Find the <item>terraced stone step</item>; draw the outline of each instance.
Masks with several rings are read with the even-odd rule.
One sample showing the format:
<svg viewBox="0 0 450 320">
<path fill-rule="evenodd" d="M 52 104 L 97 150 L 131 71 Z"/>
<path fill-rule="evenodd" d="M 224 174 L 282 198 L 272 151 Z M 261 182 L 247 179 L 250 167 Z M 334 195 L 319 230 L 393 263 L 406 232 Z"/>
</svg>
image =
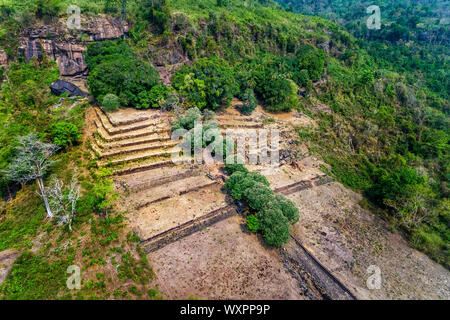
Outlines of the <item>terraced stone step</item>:
<svg viewBox="0 0 450 320">
<path fill-rule="evenodd" d="M 219 124 L 219 128 L 259 128 L 263 128 L 263 123 L 257 123 L 239 122 L 229 122 L 223 123 L 225 122 L 220 122 Z"/>
<path fill-rule="evenodd" d="M 251 129 L 252 130 L 255 131 L 258 136 L 259 134 L 259 129 L 264 129 L 263 127 L 259 128 L 251 128 L 233 127 L 221 127 L 219 128 L 221 133 L 224 137 L 228 130 L 229 131 L 230 131 L 232 135 L 236 137 L 244 135 L 247 135 Z M 270 139 L 270 132 L 268 132 L 268 137 L 266 138 Z"/>
<path fill-rule="evenodd" d="M 171 131 L 170 129 L 162 126 L 158 128 L 154 128 L 150 130 L 146 128 L 134 131 L 121 134 L 117 134 L 111 137 L 108 132 L 104 128 L 98 119 L 95 119 L 94 123 L 96 127 L 101 138 L 106 142 L 112 142 L 124 140 L 128 140 L 156 135 L 160 135 L 167 134 Z"/>
<path fill-rule="evenodd" d="M 232 116 L 225 116 L 219 115 L 215 117 L 215 120 L 226 122 L 235 122 L 233 121 L 240 122 L 256 122 L 261 123 L 261 120 L 256 119 L 252 117 L 246 116 L 238 116 L 240 117 Z"/>
<path fill-rule="evenodd" d="M 156 203 L 172 198 L 201 190 L 213 186 L 219 183 L 216 181 L 206 181 L 206 179 L 198 185 L 194 185 L 199 182 L 199 177 L 188 177 L 182 180 L 186 180 L 184 184 L 175 186 L 170 189 L 171 187 L 167 185 L 157 187 L 162 190 L 148 189 L 149 194 L 147 200 L 140 203 L 136 206 L 136 211 Z M 140 192 L 140 197 L 141 197 L 146 195 Z M 172 183 L 180 183 L 180 180 L 179 180 Z M 159 196 L 158 191 L 162 191 Z M 154 194 L 154 196 L 151 195 Z"/>
<path fill-rule="evenodd" d="M 134 163 L 130 164 L 117 168 L 113 172 L 113 176 L 123 176 L 129 174 L 154 170 L 156 169 L 175 166 L 179 164 L 173 162 L 172 159 L 149 159 L 149 160 L 138 162 L 140 163 Z M 185 160 L 193 161 L 190 159 L 186 158 Z"/>
<path fill-rule="evenodd" d="M 160 119 L 156 120 L 152 119 L 140 122 L 125 126 L 115 127 L 110 123 L 109 119 L 103 112 L 96 108 L 97 119 L 100 120 L 100 123 L 108 134 L 108 135 L 112 136 L 125 133 L 139 130 L 152 127 L 156 127 L 163 124 Z"/>
<path fill-rule="evenodd" d="M 172 228 L 145 240 L 141 240 L 141 243 L 144 247 L 145 252 L 148 253 L 160 249 L 169 244 L 179 240 L 214 224 L 238 214 L 234 205 L 227 205 L 227 206 L 217 209 L 205 215 L 187 222 L 181 225 Z"/>
<path fill-rule="evenodd" d="M 315 186 L 319 186 L 324 185 L 330 183 L 334 181 L 332 178 L 327 175 L 320 175 L 322 176 L 317 176 L 309 180 L 304 180 L 291 184 L 274 189 L 274 192 L 283 194 L 284 195 L 289 195 L 297 192 L 302 190 L 309 189 L 313 188 Z"/>
<path fill-rule="evenodd" d="M 97 139 L 96 140 L 98 146 L 103 150 L 112 150 L 118 148 L 122 148 L 140 145 L 145 144 L 170 141 L 172 139 L 171 138 L 167 136 L 163 136 L 156 134 L 155 133 L 153 137 L 144 137 L 141 139 L 138 138 L 136 139 L 121 140 L 113 142 L 102 142 Z"/>
<path fill-rule="evenodd" d="M 132 191 L 142 191 L 150 189 L 156 187 L 168 184 L 176 181 L 183 180 L 190 177 L 196 177 L 205 174 L 201 170 L 193 169 L 188 169 L 183 172 L 177 172 L 171 175 L 166 174 L 163 176 L 152 180 L 139 183 L 134 185 L 129 188 Z"/>
<path fill-rule="evenodd" d="M 158 141 L 157 142 L 135 146 L 135 145 L 129 146 L 131 147 L 115 148 L 110 151 L 105 151 L 100 153 L 101 158 L 110 157 L 114 157 L 116 156 L 125 154 L 142 152 L 146 151 L 159 149 L 163 150 L 167 150 L 168 148 L 175 147 L 175 146 L 180 143 L 176 141 L 170 141 L 166 143 L 162 143 Z"/>
<path fill-rule="evenodd" d="M 99 110 L 107 117 L 108 121 L 111 125 L 115 127 L 126 126 L 146 121 L 146 120 L 162 118 L 160 114 L 148 115 L 142 115 L 133 119 L 127 120 L 121 120 L 117 121 L 112 119 L 113 117 L 107 112 L 102 109 Z"/>
<path fill-rule="evenodd" d="M 118 158 L 114 158 L 101 161 L 98 165 L 105 166 L 110 166 L 124 164 L 130 162 L 140 161 L 151 158 L 170 158 L 173 152 L 178 152 L 174 149 L 172 150 L 160 150 L 156 151 L 150 150 L 149 151 L 137 152 L 133 154 L 127 154 L 126 156 L 122 156 Z"/>
</svg>

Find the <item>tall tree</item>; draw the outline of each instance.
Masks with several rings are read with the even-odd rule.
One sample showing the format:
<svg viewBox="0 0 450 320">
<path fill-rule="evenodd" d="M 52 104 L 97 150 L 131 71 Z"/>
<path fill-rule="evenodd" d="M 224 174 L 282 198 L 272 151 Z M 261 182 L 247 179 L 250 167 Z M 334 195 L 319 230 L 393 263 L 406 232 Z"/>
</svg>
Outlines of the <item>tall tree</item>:
<svg viewBox="0 0 450 320">
<path fill-rule="evenodd" d="M 50 159 L 60 147 L 53 144 L 48 144 L 41 141 L 39 136 L 35 133 L 31 133 L 18 139 L 20 144 L 16 148 L 16 157 L 7 170 L 6 175 L 10 180 L 22 183 L 26 183 L 33 180 L 37 180 L 41 197 L 43 198 L 48 217 L 53 218 L 53 214 L 49 205 L 44 184 L 44 176 L 54 161 Z"/>
</svg>

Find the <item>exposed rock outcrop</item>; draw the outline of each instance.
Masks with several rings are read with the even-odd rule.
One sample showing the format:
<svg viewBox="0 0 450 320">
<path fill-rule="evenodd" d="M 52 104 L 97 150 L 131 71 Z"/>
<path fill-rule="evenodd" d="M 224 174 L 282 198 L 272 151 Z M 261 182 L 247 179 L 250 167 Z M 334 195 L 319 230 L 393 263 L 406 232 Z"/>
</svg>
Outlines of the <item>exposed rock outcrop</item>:
<svg viewBox="0 0 450 320">
<path fill-rule="evenodd" d="M 20 50 L 26 61 L 28 61 L 34 57 L 40 60 L 45 55 L 57 62 L 61 76 L 67 77 L 82 76 L 87 76 L 87 66 L 84 57 L 84 51 L 86 51 L 88 42 L 119 38 L 128 32 L 128 24 L 117 19 L 101 17 L 82 18 L 81 28 L 78 30 L 70 30 L 67 28 L 66 21 L 62 19 L 55 24 L 38 26 L 28 30 L 21 42 Z"/>
<path fill-rule="evenodd" d="M 75 85 L 69 82 L 62 80 L 57 80 L 51 84 L 50 88 L 53 94 L 58 95 L 58 96 L 62 94 L 67 93 L 71 96 L 77 96 L 86 97 L 89 95 L 85 92 L 84 92 L 79 88 Z"/>
</svg>

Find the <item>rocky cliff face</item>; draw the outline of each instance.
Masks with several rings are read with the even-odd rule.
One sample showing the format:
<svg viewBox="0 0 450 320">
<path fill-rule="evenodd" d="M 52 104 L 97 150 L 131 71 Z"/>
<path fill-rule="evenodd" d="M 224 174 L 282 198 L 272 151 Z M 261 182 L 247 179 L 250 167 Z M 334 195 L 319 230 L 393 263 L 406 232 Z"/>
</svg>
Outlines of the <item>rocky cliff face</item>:
<svg viewBox="0 0 450 320">
<path fill-rule="evenodd" d="M 84 57 L 84 52 L 87 48 L 87 43 L 94 41 L 100 41 L 110 39 L 116 39 L 121 37 L 128 32 L 128 24 L 117 19 L 101 17 L 82 18 L 81 27 L 79 30 L 68 30 L 65 20 L 61 20 L 54 24 L 50 25 L 42 25 L 31 28 L 25 34 L 21 41 L 20 51 L 28 62 L 33 56 L 41 60 L 44 54 L 57 62 L 62 77 L 85 77 L 87 74 L 87 67 Z"/>
</svg>

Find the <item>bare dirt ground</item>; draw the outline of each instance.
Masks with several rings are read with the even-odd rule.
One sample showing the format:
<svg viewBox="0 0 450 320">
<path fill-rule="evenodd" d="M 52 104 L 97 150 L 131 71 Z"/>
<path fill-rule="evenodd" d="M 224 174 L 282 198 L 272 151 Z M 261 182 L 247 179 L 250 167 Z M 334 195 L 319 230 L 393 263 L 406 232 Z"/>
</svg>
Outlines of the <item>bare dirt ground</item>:
<svg viewBox="0 0 450 320">
<path fill-rule="evenodd" d="M 301 241 L 313 254 L 322 263 L 360 299 L 450 299 L 450 272 L 423 254 L 410 247 L 399 232 L 392 233 L 385 222 L 374 214 L 360 207 L 359 203 L 362 199 L 360 195 L 347 189 L 337 182 L 300 191 L 289 196 L 297 205 L 300 211 L 300 221 L 292 228 L 291 233 Z M 313 164 L 297 174 L 293 169 L 283 167 L 268 178 L 275 184 L 279 186 L 308 178 L 321 171 Z M 378 266 L 381 270 L 382 285 L 380 290 L 369 290 L 366 283 L 368 277 L 373 273 L 367 273 L 367 268 L 371 265 Z"/>
<path fill-rule="evenodd" d="M 20 252 L 16 250 L 12 249 L 9 249 L 4 251 L 0 252 L 0 285 L 4 282 L 13 264 L 19 256 Z"/>
<path fill-rule="evenodd" d="M 361 196 L 335 182 L 313 187 L 288 195 L 300 208 L 300 221 L 290 231 L 328 269 L 360 299 L 450 299 L 450 273 L 423 254 L 411 248 L 399 233 L 391 233 L 385 223 L 372 213 L 359 207 Z M 264 246 L 257 235 L 246 233 L 242 216 L 234 216 L 147 254 L 156 275 L 155 285 L 159 287 L 163 296 L 168 299 L 184 299 L 190 297 L 205 299 L 300 299 L 317 298 L 317 295 L 305 295 L 304 287 L 308 280 L 303 281 L 294 275 L 302 272 L 285 267 L 290 249 L 282 251 Z M 152 181 L 185 172 L 189 168 L 161 168 L 114 178 L 117 184 L 126 183 L 131 187 L 145 184 L 145 189 L 132 193 L 122 192 L 120 204 L 127 212 L 129 224 L 141 239 L 146 239 L 206 214 L 227 204 L 225 195 L 220 189 L 220 184 L 184 194 L 177 194 L 181 191 L 206 183 L 205 173 L 221 174 L 215 165 L 202 166 L 203 176 L 185 177 L 164 184 L 152 185 Z M 282 166 L 277 168 L 249 166 L 250 170 L 266 175 L 274 189 L 322 175 L 321 165 L 325 165 L 321 160 L 309 154 L 307 146 L 300 141 L 292 125 L 299 126 L 314 126 L 314 122 L 304 114 L 270 114 L 258 108 L 251 117 L 241 117 L 235 108 L 229 108 L 224 112 L 219 113 L 222 123 L 251 128 L 254 124 L 264 123 L 264 128 L 280 128 L 282 139 L 281 147 L 283 154 Z M 365 282 L 370 275 L 366 271 L 371 264 L 381 268 L 382 286 L 381 290 L 369 290 Z M 128 111 L 113 116 L 115 122 L 128 122 L 145 114 L 138 111 Z M 171 196 L 136 210 L 143 200 L 154 199 L 165 195 Z"/>
<path fill-rule="evenodd" d="M 165 298 L 170 299 L 184 299 L 191 297 L 202 299 L 307 299 L 300 292 L 298 283 L 286 270 L 281 261 L 279 250 L 264 247 L 256 235 L 244 232 L 241 226 L 245 221 L 239 216 L 235 216 L 218 223 L 201 232 L 196 233 L 189 236 L 148 255 L 149 260 L 156 274 L 156 284 Z"/>
<path fill-rule="evenodd" d="M 184 195 L 158 202 L 139 210 L 134 211 L 128 215 L 129 220 L 132 227 L 141 239 L 147 239 L 158 234 L 192 220 L 200 217 L 214 210 L 226 206 L 225 195 L 220 190 L 220 186 L 218 185 Z"/>
</svg>

